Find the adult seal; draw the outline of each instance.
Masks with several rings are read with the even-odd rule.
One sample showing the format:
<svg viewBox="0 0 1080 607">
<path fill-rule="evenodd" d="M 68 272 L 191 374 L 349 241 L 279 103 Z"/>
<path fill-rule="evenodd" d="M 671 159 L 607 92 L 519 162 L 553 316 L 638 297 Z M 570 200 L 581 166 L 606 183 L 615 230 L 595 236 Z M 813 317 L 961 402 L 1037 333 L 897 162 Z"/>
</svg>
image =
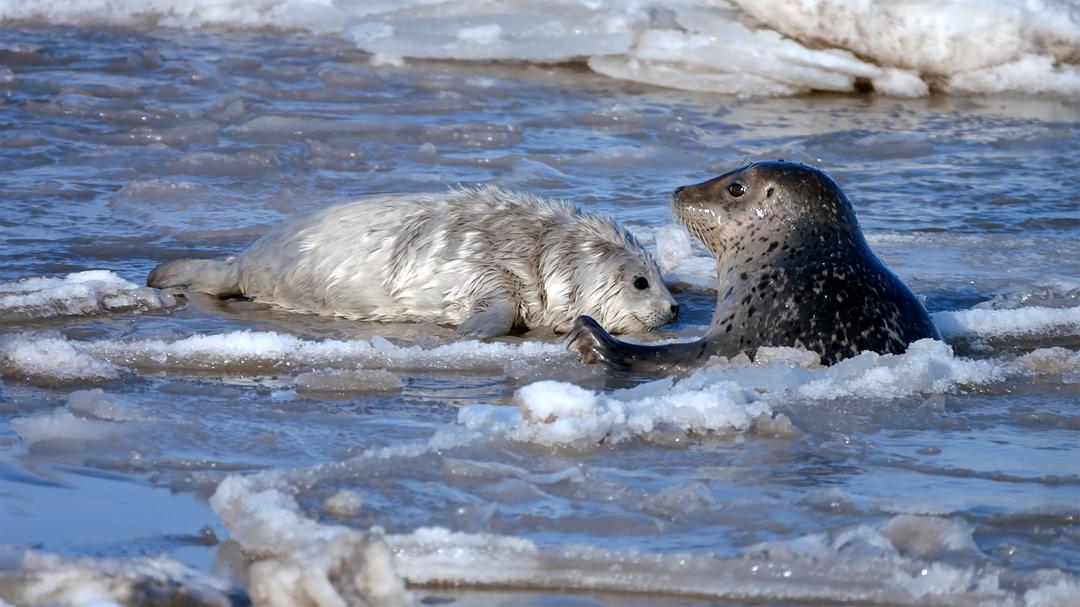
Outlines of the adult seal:
<svg viewBox="0 0 1080 607">
<path fill-rule="evenodd" d="M 221 260 L 182 259 L 158 266 L 148 277 L 147 285 L 160 288 L 177 287 L 224 297 L 241 296 L 298 312 L 332 315 L 363 321 L 424 322 L 453 325 L 464 335 L 495 336 L 544 326 L 565 333 L 580 314 L 594 316 L 615 332 L 649 331 L 674 320 L 679 308 L 663 283 L 655 261 L 626 230 L 609 218 L 586 214 L 571 205 L 493 187 L 462 188 L 442 195 L 381 195 L 343 203 L 285 221 L 237 255 Z"/>
<path fill-rule="evenodd" d="M 910 289 L 883 264 L 864 240 L 852 206 L 839 187 L 826 173 L 805 165 L 782 161 L 756 162 L 710 180 L 674 190 L 670 206 L 683 223 L 717 257 L 718 293 L 716 308 L 707 333 L 699 341 L 657 346 L 633 345 L 611 338 L 595 320 L 585 317 L 578 319 L 567 340 L 587 363 L 597 362 L 614 369 L 648 371 L 699 363 L 714 355 L 754 354 L 759 346 L 788 346 L 815 351 L 827 365 L 868 350 L 880 353 L 903 353 L 911 342 L 924 338 L 942 339 L 926 310 Z"/>
</svg>

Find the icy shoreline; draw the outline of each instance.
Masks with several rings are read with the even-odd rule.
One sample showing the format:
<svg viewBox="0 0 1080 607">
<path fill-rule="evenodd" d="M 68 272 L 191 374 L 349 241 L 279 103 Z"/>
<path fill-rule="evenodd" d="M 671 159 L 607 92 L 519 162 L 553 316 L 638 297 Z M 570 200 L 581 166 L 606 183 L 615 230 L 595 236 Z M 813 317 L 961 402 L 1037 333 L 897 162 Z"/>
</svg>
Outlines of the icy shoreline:
<svg viewBox="0 0 1080 607">
<path fill-rule="evenodd" d="M 180 5 L 162 0 L 91 1 L 80 3 L 0 1 L 0 20 L 90 25 L 299 29 L 338 35 L 373 55 L 374 63 L 401 64 L 408 59 L 539 62 L 585 61 L 593 71 L 610 77 L 673 88 L 743 96 L 789 96 L 814 91 L 857 93 L 869 90 L 895 97 L 923 97 L 933 91 L 956 94 L 1076 95 L 1080 90 L 1080 69 L 1076 50 L 1080 44 L 1080 7 L 1063 0 L 1041 2 L 949 0 L 933 4 L 882 1 L 854 3 L 837 0 L 794 2 L 790 0 L 662 3 L 516 0 L 496 3 L 477 2 L 449 3 L 423 0 L 386 4 L 351 1 L 316 6 L 304 0 L 194 0 Z"/>
</svg>

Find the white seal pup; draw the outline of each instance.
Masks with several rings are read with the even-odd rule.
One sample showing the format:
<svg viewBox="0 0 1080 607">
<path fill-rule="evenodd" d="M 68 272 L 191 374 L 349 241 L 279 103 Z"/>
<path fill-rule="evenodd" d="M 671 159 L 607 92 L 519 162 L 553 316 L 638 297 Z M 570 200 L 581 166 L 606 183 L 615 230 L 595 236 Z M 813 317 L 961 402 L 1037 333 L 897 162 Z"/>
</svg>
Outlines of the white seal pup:
<svg viewBox="0 0 1080 607">
<path fill-rule="evenodd" d="M 585 362 L 598 362 L 614 369 L 642 371 L 663 370 L 677 365 L 698 364 L 713 355 L 731 356 L 744 352 L 752 356 L 760 346 L 789 346 L 816 351 L 826 365 L 868 350 L 880 353 L 903 353 L 914 340 L 942 337 L 921 302 L 874 254 L 862 235 L 852 206 L 837 184 L 824 172 L 795 162 L 756 162 L 713 179 L 675 190 L 670 205 L 683 223 L 717 257 L 718 299 L 710 327 L 703 339 L 693 342 L 652 347 L 625 343 L 612 338 L 591 318 L 580 318 L 568 337 L 570 349 L 579 352 Z"/>
<path fill-rule="evenodd" d="M 220 260 L 178 260 L 156 267 L 146 281 L 153 288 L 179 287 L 220 296 L 241 296 L 298 312 L 340 316 L 363 321 L 424 322 L 453 325 L 464 335 L 494 336 L 546 326 L 565 333 L 578 315 L 594 316 L 615 333 L 648 331 L 675 320 L 679 307 L 664 285 L 655 262 L 630 233 L 609 218 L 585 214 L 572 205 L 494 187 L 460 188 L 445 194 L 380 195 L 347 202 L 288 219 L 235 256 Z"/>
</svg>

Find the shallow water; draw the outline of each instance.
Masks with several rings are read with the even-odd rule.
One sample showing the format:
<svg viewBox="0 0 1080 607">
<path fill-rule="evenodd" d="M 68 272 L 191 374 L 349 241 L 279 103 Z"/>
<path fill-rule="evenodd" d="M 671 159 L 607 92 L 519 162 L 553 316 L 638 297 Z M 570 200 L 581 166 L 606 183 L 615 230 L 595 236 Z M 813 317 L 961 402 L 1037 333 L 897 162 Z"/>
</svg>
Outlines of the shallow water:
<svg viewBox="0 0 1080 607">
<path fill-rule="evenodd" d="M 3 567 L 39 572 L 72 569 L 75 556 L 93 559 L 63 584 L 86 589 L 95 575 L 126 579 L 196 577 L 188 586 L 221 593 L 298 588 L 327 574 L 345 598 L 393 605 L 395 580 L 405 580 L 415 599 L 468 604 L 657 604 L 667 601 L 722 601 L 1065 605 L 1080 600 L 1080 160 L 1080 105 L 1066 97 L 892 97 L 823 94 L 747 99 L 658 88 L 605 78 L 576 64 L 376 62 L 338 37 L 294 32 L 21 24 L 0 32 L 0 185 L 2 189 L 0 292 L 0 535 Z M 748 361 L 722 361 L 677 381 L 613 376 L 577 364 L 550 333 L 472 343 L 441 326 L 368 324 L 285 313 L 248 302 L 163 296 L 136 286 L 162 260 L 234 253 L 286 215 L 370 192 L 441 191 L 454 184 L 493 183 L 574 200 L 588 210 L 614 214 L 654 249 L 686 313 L 659 337 L 697 336 L 712 314 L 712 264 L 672 224 L 667 193 L 758 158 L 806 161 L 829 171 L 846 190 L 874 249 L 927 302 L 950 345 L 922 341 L 901 357 L 861 356 L 824 370 L 799 352 L 779 350 Z M 0 582 L 0 599 L 30 603 L 28 586 L 9 577 Z M 368 580 L 342 591 L 340 571 L 365 571 Z M 374 528 L 394 558 L 369 548 Z M 52 282 L 19 283 L 35 275 L 60 277 Z M 248 557 L 275 565 L 248 570 Z"/>
</svg>

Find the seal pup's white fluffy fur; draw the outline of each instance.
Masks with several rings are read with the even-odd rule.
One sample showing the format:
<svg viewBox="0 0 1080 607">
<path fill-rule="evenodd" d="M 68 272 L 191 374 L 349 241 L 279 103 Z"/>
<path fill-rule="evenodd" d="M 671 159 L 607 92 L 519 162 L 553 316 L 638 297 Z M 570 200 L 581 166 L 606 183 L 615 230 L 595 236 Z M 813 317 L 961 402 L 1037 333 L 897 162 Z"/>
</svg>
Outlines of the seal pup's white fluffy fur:
<svg viewBox="0 0 1080 607">
<path fill-rule="evenodd" d="M 235 256 L 222 260 L 178 260 L 158 266 L 147 279 L 149 287 L 182 287 L 219 296 L 242 296 L 294 311 L 339 316 L 363 321 L 422 322 L 456 325 L 463 334 L 490 336 L 545 326 L 564 333 L 580 314 L 595 317 L 613 332 L 649 331 L 674 320 L 679 307 L 663 284 L 656 263 L 630 233 L 609 218 L 585 214 L 572 205 L 494 187 L 460 188 L 445 194 L 380 195 L 343 203 L 287 220 Z"/>
</svg>

